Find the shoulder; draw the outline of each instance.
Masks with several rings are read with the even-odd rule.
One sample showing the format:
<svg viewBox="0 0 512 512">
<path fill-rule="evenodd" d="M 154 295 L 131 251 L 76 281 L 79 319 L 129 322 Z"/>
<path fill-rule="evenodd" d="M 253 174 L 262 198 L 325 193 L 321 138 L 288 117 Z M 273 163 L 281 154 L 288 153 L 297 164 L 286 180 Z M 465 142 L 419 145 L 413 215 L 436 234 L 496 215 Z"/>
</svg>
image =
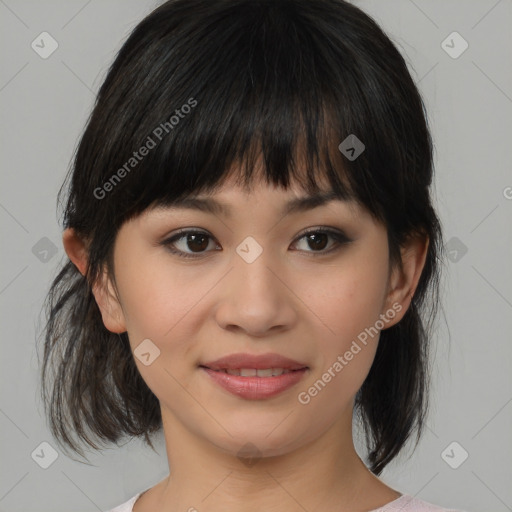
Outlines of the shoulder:
<svg viewBox="0 0 512 512">
<path fill-rule="evenodd" d="M 142 493 L 137 493 L 137 494 L 124 503 L 115 507 L 115 508 L 111 509 L 105 512 L 132 512 L 134 504 L 137 499 L 140 495 Z"/>
<path fill-rule="evenodd" d="M 464 511 L 453 509 L 449 509 L 438 506 L 424 501 L 409 495 L 405 494 L 396 500 L 378 509 L 373 510 L 372 512 L 424 512 L 462 512 Z"/>
</svg>

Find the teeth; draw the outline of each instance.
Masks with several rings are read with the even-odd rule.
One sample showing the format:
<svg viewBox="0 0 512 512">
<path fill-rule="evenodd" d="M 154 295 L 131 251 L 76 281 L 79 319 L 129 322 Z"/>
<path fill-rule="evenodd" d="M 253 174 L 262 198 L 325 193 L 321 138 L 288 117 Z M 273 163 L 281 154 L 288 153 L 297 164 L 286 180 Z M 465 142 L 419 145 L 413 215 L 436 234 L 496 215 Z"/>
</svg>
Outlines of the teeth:
<svg viewBox="0 0 512 512">
<path fill-rule="evenodd" d="M 249 377 L 255 377 L 253 376 L 261 377 L 265 377 L 278 376 L 282 374 L 290 373 L 290 370 L 285 369 L 281 368 L 270 368 L 266 369 L 229 369 L 217 370 L 225 373 L 236 376 Z"/>
<path fill-rule="evenodd" d="M 269 377 L 273 376 L 273 369 L 271 368 L 267 369 L 261 369 L 257 370 L 257 376 L 260 377 Z M 277 375 L 279 375 L 278 373 Z"/>
</svg>

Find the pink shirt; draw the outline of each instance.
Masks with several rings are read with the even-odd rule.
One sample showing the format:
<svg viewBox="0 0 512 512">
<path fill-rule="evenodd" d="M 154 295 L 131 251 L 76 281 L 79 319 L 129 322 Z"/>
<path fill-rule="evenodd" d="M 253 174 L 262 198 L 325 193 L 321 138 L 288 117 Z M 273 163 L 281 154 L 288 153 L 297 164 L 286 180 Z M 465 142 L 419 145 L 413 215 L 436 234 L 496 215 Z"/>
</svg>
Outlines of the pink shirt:
<svg viewBox="0 0 512 512">
<path fill-rule="evenodd" d="M 464 512 L 458 510 L 439 507 L 421 500 L 409 495 L 404 494 L 404 495 L 382 507 L 368 512 Z M 140 492 L 126 502 L 106 512 L 133 512 L 133 507 L 137 499 L 143 492 Z"/>
</svg>

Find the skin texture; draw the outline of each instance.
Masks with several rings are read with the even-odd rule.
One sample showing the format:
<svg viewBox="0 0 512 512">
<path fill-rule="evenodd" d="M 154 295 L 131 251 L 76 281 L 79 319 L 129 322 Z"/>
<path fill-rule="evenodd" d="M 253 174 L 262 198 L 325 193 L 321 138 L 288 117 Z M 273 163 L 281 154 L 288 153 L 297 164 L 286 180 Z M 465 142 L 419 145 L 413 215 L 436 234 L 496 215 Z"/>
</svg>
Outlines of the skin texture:
<svg viewBox="0 0 512 512">
<path fill-rule="evenodd" d="M 408 308 L 424 264 L 428 241 L 416 239 L 402 250 L 403 272 L 389 267 L 386 229 L 355 203 L 335 201 L 312 210 L 284 216 L 279 212 L 287 200 L 304 195 L 298 186 L 286 191 L 257 180 L 248 194 L 228 180 L 212 197 L 232 207 L 233 217 L 183 209 L 149 210 L 120 227 L 114 250 L 115 284 L 106 273 L 93 289 L 106 328 L 114 332 L 127 331 L 133 351 L 147 337 L 159 348 L 160 354 L 149 367 L 135 357 L 138 370 L 161 404 L 170 475 L 141 496 L 134 506 L 134 512 L 157 511 L 238 511 L 371 510 L 396 499 L 400 495 L 373 475 L 355 453 L 352 435 L 353 400 L 373 363 L 379 335 L 373 337 L 307 405 L 298 402 L 298 394 L 312 386 L 363 331 L 394 307 L 394 318 L 387 321 L 384 329 L 400 321 Z M 264 353 L 276 352 L 308 365 L 308 372 L 299 384 L 271 399 L 243 400 L 218 387 L 197 365 L 234 352 Z M 186 259 L 172 254 L 159 243 L 182 228 L 192 228 L 212 235 L 196 259 Z M 330 236 L 319 250 L 302 235 L 305 229 L 324 225 L 344 232 L 352 241 L 323 256 L 336 243 Z M 70 228 L 63 233 L 65 251 L 83 274 L 87 267 L 87 250 L 82 242 Z M 250 265 L 236 253 L 236 247 L 248 236 L 252 236 L 264 250 Z M 244 464 L 236 454 L 248 442 L 259 449 L 255 464 Z M 198 249 L 183 238 L 173 246 L 193 255 Z"/>
</svg>

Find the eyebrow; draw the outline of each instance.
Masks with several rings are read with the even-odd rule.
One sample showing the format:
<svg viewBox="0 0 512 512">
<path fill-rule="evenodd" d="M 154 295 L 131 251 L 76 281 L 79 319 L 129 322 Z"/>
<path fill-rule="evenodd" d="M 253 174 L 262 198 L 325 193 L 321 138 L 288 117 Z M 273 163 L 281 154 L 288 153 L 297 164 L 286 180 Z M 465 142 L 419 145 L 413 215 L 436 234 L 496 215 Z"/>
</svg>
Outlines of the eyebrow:
<svg viewBox="0 0 512 512">
<path fill-rule="evenodd" d="M 177 208 L 197 210 L 205 212 L 224 216 L 230 218 L 232 217 L 232 211 L 230 206 L 208 197 L 186 197 L 175 200 L 169 205 L 162 208 L 179 209 Z M 324 205 L 335 200 L 342 201 L 348 201 L 348 199 L 342 197 L 337 193 L 333 191 L 329 191 L 312 195 L 295 198 L 288 201 L 281 210 L 281 215 L 286 215 L 310 210 Z"/>
</svg>

